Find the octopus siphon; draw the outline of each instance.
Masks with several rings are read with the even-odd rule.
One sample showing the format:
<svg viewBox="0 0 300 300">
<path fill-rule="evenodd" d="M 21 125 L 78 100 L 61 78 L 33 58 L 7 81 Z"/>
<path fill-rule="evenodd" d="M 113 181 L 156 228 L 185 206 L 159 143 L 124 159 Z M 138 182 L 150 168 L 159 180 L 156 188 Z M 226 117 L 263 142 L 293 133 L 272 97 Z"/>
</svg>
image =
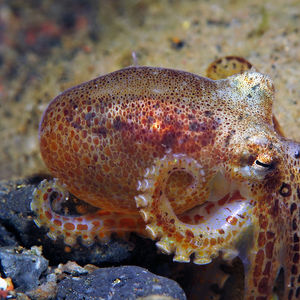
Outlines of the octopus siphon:
<svg viewBox="0 0 300 300">
<path fill-rule="evenodd" d="M 272 110 L 274 95 L 274 86 L 270 77 L 259 72 L 247 61 L 239 57 L 226 57 L 213 62 L 207 70 L 207 78 L 182 71 L 163 68 L 139 66 L 125 68 L 68 89 L 51 101 L 43 115 L 39 129 L 40 149 L 44 161 L 54 178 L 50 181 L 45 180 L 36 188 L 31 206 L 36 213 L 35 223 L 39 226 L 48 226 L 50 238 L 55 239 L 62 235 L 67 245 L 74 245 L 78 237 L 89 246 L 95 239 L 106 241 L 113 231 L 119 233 L 133 231 L 152 238 L 160 250 L 168 254 L 174 253 L 174 261 L 188 262 L 192 259 L 195 264 L 208 264 L 221 254 L 224 260 L 230 260 L 238 256 L 243 262 L 245 273 L 245 287 L 244 298 L 248 300 L 272 299 L 274 282 L 280 270 L 284 270 L 284 284 L 283 299 L 290 300 L 300 299 L 300 259 L 299 253 L 300 223 L 300 144 L 284 137 Z M 81 216 L 64 216 L 53 210 L 53 204 L 66 202 L 71 194 L 98 209 Z"/>
</svg>

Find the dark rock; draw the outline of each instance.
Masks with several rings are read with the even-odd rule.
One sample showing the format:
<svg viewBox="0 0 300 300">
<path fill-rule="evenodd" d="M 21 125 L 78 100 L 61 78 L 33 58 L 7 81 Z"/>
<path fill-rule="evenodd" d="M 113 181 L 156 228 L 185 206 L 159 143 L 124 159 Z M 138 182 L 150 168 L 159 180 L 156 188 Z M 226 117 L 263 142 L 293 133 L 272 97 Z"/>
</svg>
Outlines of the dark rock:
<svg viewBox="0 0 300 300">
<path fill-rule="evenodd" d="M 57 283 L 57 277 L 55 273 L 51 273 L 46 277 L 45 282 L 40 285 L 36 288 L 32 290 L 26 292 L 26 295 L 29 296 L 29 299 L 34 300 L 49 300 L 56 299 Z"/>
<path fill-rule="evenodd" d="M 89 247 L 82 245 L 79 240 L 77 244 L 71 249 L 65 245 L 62 239 L 52 240 L 46 235 L 48 228 L 38 228 L 33 221 L 35 215 L 31 210 L 30 205 L 32 198 L 33 192 L 39 181 L 0 181 L 0 234 L 2 229 L 4 234 L 0 239 L 0 246 L 20 245 L 29 248 L 35 245 L 43 245 L 43 255 L 53 264 L 65 263 L 69 260 L 74 260 L 81 264 L 85 264 L 89 263 L 96 264 L 101 264 L 118 263 L 130 258 L 132 255 L 134 247 L 133 243 L 114 237 L 106 243 L 96 242 Z"/>
<path fill-rule="evenodd" d="M 0 249 L 0 261 L 1 269 L 5 276 L 11 278 L 15 286 L 18 290 L 23 291 L 29 290 L 39 285 L 39 278 L 41 277 L 42 273 L 46 271 L 48 267 L 48 262 L 45 258 L 41 256 L 41 250 L 37 247 L 33 247 L 32 250 L 25 250 L 22 248 L 12 248 L 4 247 Z"/>
<path fill-rule="evenodd" d="M 33 246 L 32 240 L 35 236 L 34 232 L 36 232 L 34 224 L 32 220 L 32 216 L 33 214 L 30 209 L 30 204 L 32 197 L 34 186 L 28 185 L 24 182 L 18 181 L 0 181 L 0 225 L 6 229 L 10 236 L 13 236 L 13 238 L 18 244 L 25 245 L 29 247 Z M 2 246 L 10 246 L 9 241 L 3 242 Z"/>
<path fill-rule="evenodd" d="M 140 297 L 155 296 L 160 296 L 156 299 L 161 299 L 161 297 L 172 297 L 174 299 L 187 299 L 183 291 L 175 281 L 155 275 L 140 267 L 132 266 L 122 266 L 124 267 L 106 268 L 99 269 L 88 275 L 80 277 L 75 277 L 66 279 L 59 283 L 58 288 L 57 299 L 71 300 L 82 299 L 109 299 L 113 300 L 122 299 L 136 299 Z"/>
<path fill-rule="evenodd" d="M 18 244 L 13 234 L 6 229 L 5 227 L 0 224 L 0 247 L 7 246 L 17 246 Z"/>
</svg>

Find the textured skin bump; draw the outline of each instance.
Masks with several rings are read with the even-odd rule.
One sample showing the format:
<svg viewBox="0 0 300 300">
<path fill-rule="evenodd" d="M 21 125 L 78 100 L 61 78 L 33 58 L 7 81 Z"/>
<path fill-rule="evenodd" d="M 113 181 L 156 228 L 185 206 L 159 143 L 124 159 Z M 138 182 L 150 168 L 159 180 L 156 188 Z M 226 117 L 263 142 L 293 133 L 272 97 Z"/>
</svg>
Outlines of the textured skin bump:
<svg viewBox="0 0 300 300">
<path fill-rule="evenodd" d="M 67 243 L 73 244 L 77 235 L 82 234 L 82 224 L 85 229 L 94 228 L 85 232 L 88 242 L 95 237 L 107 236 L 106 232 L 123 230 L 144 232 L 157 241 L 158 248 L 167 253 L 175 253 L 174 260 L 187 262 L 194 253 L 194 263 L 205 264 L 210 262 L 221 252 L 227 260 L 239 255 L 245 266 L 245 299 L 252 300 L 271 299 L 273 286 L 279 270 L 283 267 L 285 278 L 284 299 L 294 300 L 299 298 L 300 288 L 299 245 L 300 145 L 281 136 L 272 116 L 272 103 L 274 96 L 274 87 L 270 78 L 260 73 L 240 67 L 243 72 L 223 79 L 219 70 L 215 81 L 182 71 L 148 67 L 130 67 L 98 78 L 65 91 L 50 103 L 43 116 L 40 126 L 40 143 L 42 156 L 51 173 L 61 184 L 54 193 L 50 185 L 44 183 L 36 190 L 32 207 L 37 213 L 37 225 L 49 225 L 52 230 L 51 237 L 63 235 Z M 102 210 L 102 214 L 82 216 L 79 220 L 71 217 L 58 218 L 51 207 L 52 200 L 63 196 L 63 187 L 77 197 Z M 118 226 L 113 226 L 113 220 L 117 220 Z M 231 70 L 226 76 L 236 73 Z M 122 215 L 127 216 L 121 223 Z"/>
</svg>

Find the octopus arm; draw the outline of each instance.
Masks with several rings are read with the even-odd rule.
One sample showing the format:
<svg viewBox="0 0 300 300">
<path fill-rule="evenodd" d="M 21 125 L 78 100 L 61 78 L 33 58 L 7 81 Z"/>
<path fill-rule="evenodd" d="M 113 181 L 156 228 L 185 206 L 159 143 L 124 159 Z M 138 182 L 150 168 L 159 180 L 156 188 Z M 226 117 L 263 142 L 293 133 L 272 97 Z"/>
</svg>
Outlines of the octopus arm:
<svg viewBox="0 0 300 300">
<path fill-rule="evenodd" d="M 31 203 L 31 209 L 37 214 L 37 218 L 33 219 L 38 227 L 44 226 L 49 229 L 47 234 L 51 239 L 55 240 L 60 237 L 62 237 L 67 245 L 73 246 L 77 241 L 77 237 L 81 237 L 81 242 L 88 246 L 94 243 L 96 239 L 103 242 L 107 241 L 113 232 L 123 237 L 128 233 L 134 231 L 144 236 L 143 221 L 138 215 L 111 212 L 104 210 L 97 209 L 96 212 L 83 215 L 73 216 L 75 215 L 64 215 L 55 211 L 52 205 L 54 201 L 62 203 L 69 200 L 70 194 L 66 190 L 64 185 L 59 183 L 57 179 L 51 181 L 43 180 L 35 190 L 33 195 L 33 199 Z"/>
<path fill-rule="evenodd" d="M 174 261 L 189 262 L 192 254 L 194 255 L 193 261 L 197 264 L 205 264 L 209 263 L 222 252 L 225 259 L 230 260 L 238 254 L 235 244 L 236 236 L 247 229 L 250 225 L 250 217 L 251 206 L 248 200 L 242 197 L 236 189 L 226 190 L 224 194 L 221 198 L 216 198 L 211 196 L 203 200 L 201 204 L 187 212 L 180 215 L 176 215 L 165 192 L 165 183 L 168 177 L 175 170 L 184 170 L 191 175 L 198 184 L 190 188 L 205 189 L 205 185 L 213 185 L 212 181 L 207 181 L 207 177 L 201 166 L 194 159 L 182 154 L 171 154 L 169 153 L 145 172 L 144 182 L 140 184 L 140 194 L 135 198 L 141 214 L 147 225 L 146 229 L 151 237 L 158 240 L 157 245 L 162 251 L 169 254 L 175 252 Z M 219 177 L 215 174 L 214 178 Z"/>
</svg>

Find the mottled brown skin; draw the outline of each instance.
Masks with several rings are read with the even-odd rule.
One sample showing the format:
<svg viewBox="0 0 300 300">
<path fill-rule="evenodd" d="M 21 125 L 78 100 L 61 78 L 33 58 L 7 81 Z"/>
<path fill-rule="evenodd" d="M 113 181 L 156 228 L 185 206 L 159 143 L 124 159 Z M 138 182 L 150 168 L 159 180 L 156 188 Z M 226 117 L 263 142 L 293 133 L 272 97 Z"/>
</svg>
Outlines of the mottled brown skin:
<svg viewBox="0 0 300 300">
<path fill-rule="evenodd" d="M 98 78 L 65 91 L 51 102 L 45 112 L 40 125 L 40 142 L 42 156 L 52 175 L 60 180 L 72 194 L 85 201 L 106 211 L 130 215 L 138 219 L 137 203 L 150 233 L 155 238 L 159 238 L 163 249 L 176 249 L 182 251 L 181 260 L 186 262 L 192 252 L 213 258 L 219 251 L 237 250 L 245 265 L 245 299 L 252 300 L 270 299 L 274 282 L 280 268 L 284 267 L 285 283 L 284 299 L 298 299 L 300 292 L 299 242 L 300 154 L 300 145 L 281 137 L 274 128 L 272 110 L 274 88 L 270 78 L 259 73 L 251 72 L 216 81 L 180 71 L 159 68 L 141 67 L 130 67 Z M 238 202 L 250 202 L 242 217 L 238 213 L 228 221 L 229 227 L 224 227 L 228 239 L 222 239 L 223 227 L 219 229 L 220 234 L 207 227 L 204 232 L 202 227 L 190 229 L 189 224 L 179 224 L 169 208 L 165 208 L 165 199 L 169 200 L 176 215 L 182 220 L 198 214 L 179 215 L 196 206 L 205 203 L 211 192 L 211 184 L 220 172 L 228 185 L 240 187 L 241 195 Z M 192 194 L 185 192 L 198 169 L 203 174 Z M 182 155 L 182 173 L 166 170 L 170 164 L 177 165 L 176 154 Z M 139 204 L 139 196 L 144 196 L 145 203 Z M 136 187 L 141 183 L 147 186 L 140 189 Z M 246 226 L 243 219 L 248 220 L 251 224 Z M 202 235 L 211 234 L 205 241 Z M 169 182 L 164 190 L 162 182 Z M 207 208 L 207 218 L 212 215 Z M 152 175 L 147 171 L 153 167 Z M 231 193 L 231 203 L 235 200 Z"/>
<path fill-rule="evenodd" d="M 45 113 L 41 124 L 40 133 L 41 152 L 44 160 L 54 177 L 60 178 L 68 187 L 71 193 L 95 206 L 116 211 L 137 213 L 134 197 L 136 193 L 137 180 L 142 179 L 145 169 L 152 164 L 154 159 L 162 157 L 168 148 L 172 148 L 175 153 L 187 153 L 192 157 L 196 158 L 210 152 L 215 152 L 213 160 L 208 157 L 204 163 L 208 169 L 217 162 L 227 160 L 225 148 L 221 139 L 216 133 L 221 130 L 228 133 L 231 129 L 219 124 L 219 120 L 226 114 L 226 99 L 216 103 L 212 106 L 210 98 L 215 87 L 213 81 L 184 72 L 170 70 L 138 67 L 126 69 L 87 83 L 69 90 L 52 101 Z M 174 90 L 177 86 L 177 82 L 186 82 L 186 86 L 179 91 Z M 211 114 L 211 110 L 216 110 L 219 105 L 223 106 L 222 111 Z M 186 103 L 182 100 L 183 96 L 189 97 Z M 163 91 L 155 94 L 154 89 Z M 171 85 L 170 77 L 175 81 Z M 198 98 L 204 99 L 198 104 Z"/>
</svg>

